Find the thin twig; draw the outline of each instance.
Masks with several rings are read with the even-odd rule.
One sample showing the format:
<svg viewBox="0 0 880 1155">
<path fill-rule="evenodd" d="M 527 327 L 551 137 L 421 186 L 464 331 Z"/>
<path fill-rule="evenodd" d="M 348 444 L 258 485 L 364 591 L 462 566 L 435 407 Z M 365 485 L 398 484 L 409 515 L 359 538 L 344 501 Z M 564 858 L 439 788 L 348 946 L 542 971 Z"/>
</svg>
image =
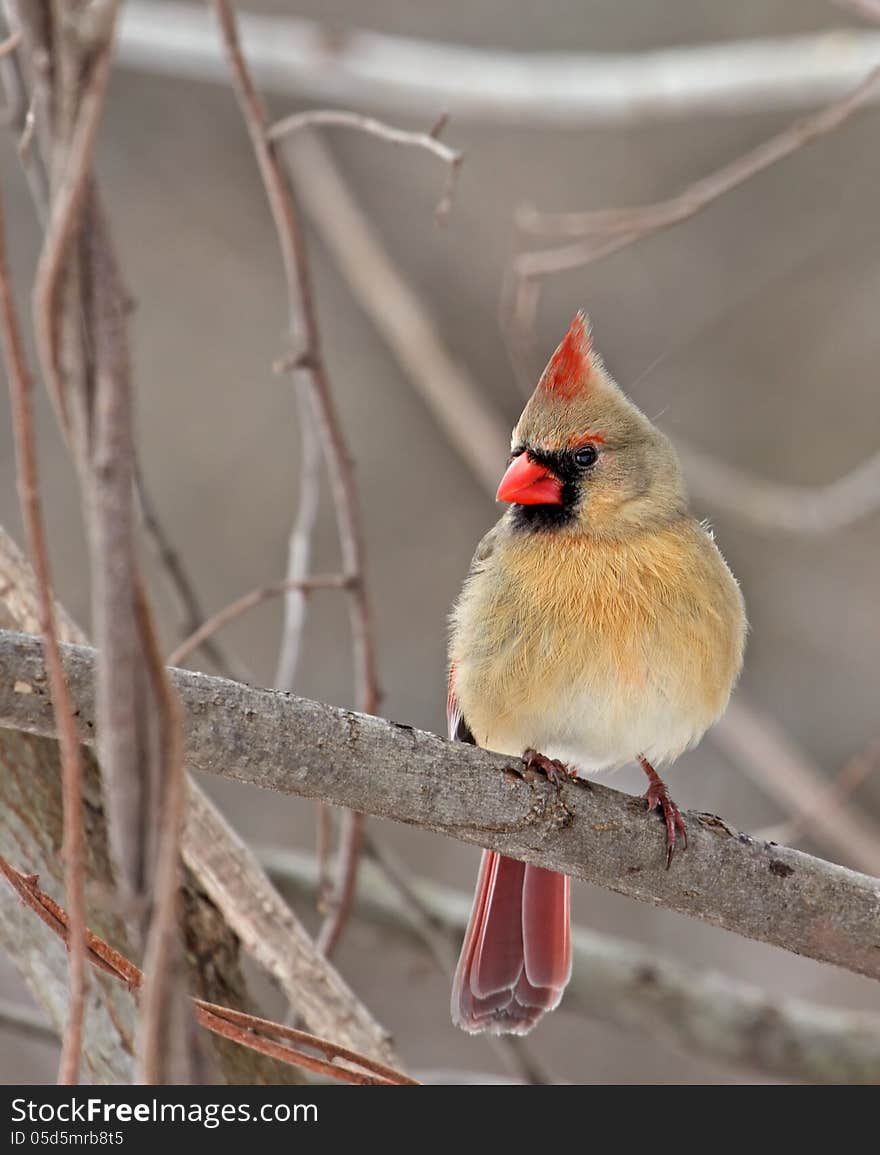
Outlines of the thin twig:
<svg viewBox="0 0 880 1155">
<path fill-rule="evenodd" d="M 358 869 L 362 846 L 365 819 L 363 814 L 349 810 L 342 815 L 339 826 L 338 847 L 335 884 L 332 891 L 324 895 L 324 902 L 328 909 L 316 938 L 317 947 L 327 958 L 331 957 L 346 925 L 354 902 Z"/>
<path fill-rule="evenodd" d="M 70 915 L 69 978 L 68 1019 L 62 1042 L 58 1082 L 65 1085 L 78 1084 L 82 1044 L 86 986 L 85 945 L 86 909 L 81 786 L 82 771 L 80 747 L 76 731 L 71 700 L 63 670 L 56 627 L 48 549 L 40 495 L 33 412 L 33 382 L 27 367 L 6 261 L 4 211 L 0 201 L 0 327 L 10 388 L 20 502 L 36 583 L 40 629 L 43 640 L 52 702 L 58 728 L 61 759 L 64 827 L 62 852 L 65 864 L 65 892 Z"/>
<path fill-rule="evenodd" d="M 207 639 L 245 613 L 263 602 L 295 590 L 303 594 L 320 589 L 346 589 L 351 581 L 343 574 L 324 574 L 301 580 L 291 581 L 287 580 L 254 589 L 236 599 L 204 621 L 195 632 L 178 645 L 167 658 L 167 666 L 179 666 Z"/>
<path fill-rule="evenodd" d="M 426 150 L 448 166 L 448 175 L 441 198 L 435 211 L 436 220 L 443 223 L 450 213 L 463 157 L 462 153 L 440 141 L 438 137 L 449 117 L 445 114 L 429 133 L 402 130 L 377 119 L 354 111 L 318 109 L 305 111 L 285 117 L 270 128 L 267 135 L 271 141 L 278 141 L 299 130 L 324 126 L 348 127 L 376 137 L 389 143 Z"/>
<path fill-rule="evenodd" d="M 581 239 L 559 247 L 521 253 L 512 259 L 502 293 L 502 321 L 511 350 L 520 361 L 528 352 L 537 309 L 540 282 L 546 277 L 595 263 L 641 239 L 694 216 L 723 195 L 822 136 L 835 130 L 880 93 L 880 66 L 875 66 L 853 90 L 818 112 L 794 122 L 788 128 L 727 165 L 687 187 L 683 192 L 669 200 L 635 208 L 590 211 L 583 213 L 541 214 L 530 208 L 520 213 L 520 227 L 531 234 L 575 236 Z"/>
<path fill-rule="evenodd" d="M 32 144 L 37 128 L 36 102 L 33 96 L 28 94 L 22 63 L 23 51 L 0 60 L 0 74 L 6 97 L 6 105 L 3 111 L 3 120 L 16 140 L 19 156 L 40 222 L 45 225 L 48 208 L 48 174 L 42 157 Z M 29 16 L 27 9 L 22 12 L 12 8 L 12 0 L 2 0 L 7 22 L 12 26 L 18 18 Z M 14 31 L 22 35 L 23 43 L 28 44 L 21 28 L 16 27 Z"/>
<path fill-rule="evenodd" d="M 57 410 L 63 431 L 70 437 L 70 419 L 58 346 L 59 333 L 58 302 L 61 284 L 71 246 L 79 223 L 88 189 L 97 133 L 110 76 L 113 27 L 111 23 L 103 49 L 99 50 L 88 80 L 88 87 L 81 95 L 76 122 L 67 148 L 62 176 L 53 190 L 46 231 L 35 275 L 32 300 L 37 346 L 46 383 Z"/>
<path fill-rule="evenodd" d="M 387 1065 L 340 1045 L 296 1029 L 200 999 L 191 999 L 196 1020 L 209 1030 L 248 1048 L 290 1064 L 346 1082 L 362 1085 L 418 1085 L 416 1081 Z M 67 912 L 42 891 L 35 877 L 24 875 L 0 855 L 0 871 L 28 907 L 66 944 L 69 940 L 69 920 Z M 145 973 L 98 936 L 87 930 L 89 961 L 126 984 L 133 992 L 145 988 Z M 320 1052 L 330 1061 L 325 1062 L 296 1048 L 275 1041 L 267 1035 L 296 1042 Z"/>
<path fill-rule="evenodd" d="M 265 1024 L 276 1034 L 285 1029 L 282 1024 L 269 1023 L 265 1020 L 252 1019 L 254 1026 L 243 1028 L 229 1021 L 223 1012 L 226 1008 L 216 1008 L 197 999 L 195 1006 L 195 1014 L 198 1022 L 212 1032 L 275 1059 L 341 1082 L 357 1085 L 377 1086 L 394 1085 L 418 1085 L 417 1081 L 404 1076 L 392 1079 L 381 1076 L 371 1075 L 319 1059 L 300 1050 L 261 1036 L 255 1033 L 255 1026 Z M 313 1045 L 317 1045 L 322 1040 L 315 1040 Z"/>
<path fill-rule="evenodd" d="M 375 713 L 380 700 L 371 608 L 366 587 L 363 524 L 360 503 L 349 451 L 340 425 L 322 353 L 319 328 L 305 240 L 292 191 L 268 135 L 269 126 L 266 111 L 251 78 L 239 41 L 235 16 L 226 0 L 212 0 L 238 101 L 251 140 L 276 227 L 288 288 L 289 326 L 314 413 L 333 494 L 344 572 L 351 577 L 349 601 L 356 679 L 356 703 L 364 713 Z M 347 844 L 341 845 L 337 884 L 321 936 L 329 943 L 338 941 L 351 900 L 351 887 L 355 878 L 361 819 L 355 817 L 347 825 Z"/>
<path fill-rule="evenodd" d="M 851 91 L 818 112 L 793 122 L 785 130 L 733 161 L 691 185 L 672 199 L 644 206 L 576 213 L 542 214 L 531 208 L 520 210 L 519 228 L 531 234 L 575 236 L 580 239 L 562 246 L 519 253 L 511 261 L 503 279 L 500 306 L 501 324 L 516 375 L 527 379 L 542 282 L 547 277 L 596 263 L 649 235 L 686 220 L 744 182 L 841 125 L 880 92 L 880 66 L 875 66 Z"/>
<path fill-rule="evenodd" d="M 160 825 L 152 899 L 153 905 L 144 963 L 146 977 L 138 1028 L 136 1082 L 143 1085 L 159 1085 L 177 1082 L 174 1047 L 182 998 L 187 987 L 181 975 L 182 949 L 178 924 L 179 891 L 181 872 L 180 850 L 184 824 L 185 784 L 184 758 L 179 708 L 167 678 L 143 585 L 139 579 L 135 586 L 135 609 L 144 657 L 157 698 L 161 747 L 159 759 L 161 778 L 157 819 Z M 186 1039 L 189 1033 L 184 1030 L 177 1035 Z M 183 1072 L 190 1064 L 184 1060 Z"/>
<path fill-rule="evenodd" d="M 311 567 L 312 548 L 320 502 L 321 454 L 315 426 L 315 421 L 307 393 L 303 387 L 298 387 L 296 393 L 300 420 L 299 425 L 300 461 L 297 511 L 290 531 L 285 581 L 291 584 L 284 602 L 284 619 L 274 684 L 276 688 L 289 692 L 293 691 L 302 647 L 302 639 L 306 617 L 307 595 L 301 584 L 308 578 Z"/>
<path fill-rule="evenodd" d="M 232 1023 L 250 1030 L 260 1030 L 274 1034 L 281 1038 L 313 1047 L 321 1051 L 331 1062 L 340 1059 L 366 1069 L 390 1082 L 415 1085 L 415 1080 L 408 1079 L 393 1067 L 367 1057 L 351 1049 L 291 1026 L 264 1019 L 230 1008 L 218 1008 L 214 1005 L 197 1000 L 197 1004 L 210 1007 L 214 1013 Z"/>
<path fill-rule="evenodd" d="M 697 214 L 714 201 L 823 136 L 836 130 L 874 98 L 880 90 L 880 66 L 874 69 L 845 97 L 814 114 L 797 120 L 781 132 L 729 163 L 689 185 L 680 193 L 670 199 L 642 206 L 560 213 L 540 212 L 530 206 L 523 206 L 516 217 L 521 230 L 529 235 L 586 238 L 604 245 L 606 241 L 616 239 L 627 245 L 634 239 L 671 226 Z M 541 275 L 541 254 L 529 254 L 522 258 L 525 275 Z M 534 266 L 528 257 L 535 257 Z M 560 271 L 552 267 L 545 271 Z"/>
<path fill-rule="evenodd" d="M 300 583 L 309 576 L 320 503 L 322 455 L 315 414 L 311 404 L 308 387 L 299 378 L 295 385 L 299 424 L 298 436 L 300 448 L 299 481 L 296 512 L 289 536 L 286 581 Z M 280 690 L 291 692 L 295 689 L 296 674 L 302 652 L 308 601 L 305 591 L 295 588 L 285 596 L 283 622 L 274 685 Z M 322 880 L 318 910 L 323 914 L 327 913 L 332 892 L 330 857 L 332 846 L 333 815 L 331 809 L 319 803 L 316 814 L 316 851 L 321 862 Z M 275 365 L 278 371 L 289 372 L 298 366 L 293 364 Z"/>
</svg>

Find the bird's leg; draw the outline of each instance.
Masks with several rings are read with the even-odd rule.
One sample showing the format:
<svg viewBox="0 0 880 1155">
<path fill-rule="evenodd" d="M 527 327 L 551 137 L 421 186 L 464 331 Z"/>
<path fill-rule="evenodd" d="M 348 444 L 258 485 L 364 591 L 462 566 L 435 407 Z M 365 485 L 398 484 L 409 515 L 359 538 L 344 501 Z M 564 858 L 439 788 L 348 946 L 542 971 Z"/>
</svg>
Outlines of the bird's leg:
<svg viewBox="0 0 880 1155">
<path fill-rule="evenodd" d="M 648 810 L 660 809 L 666 825 L 667 861 L 667 870 L 670 866 L 680 833 L 683 843 L 683 849 L 688 849 L 687 826 L 678 807 L 670 798 L 667 787 L 649 762 L 642 755 L 637 759 L 649 780 L 649 786 L 644 796 L 646 800 Z"/>
<path fill-rule="evenodd" d="M 522 761 L 527 771 L 532 770 L 540 770 L 556 788 L 558 794 L 562 786 L 565 781 L 576 777 L 576 773 L 561 761 L 548 757 L 529 747 L 522 755 Z"/>
</svg>

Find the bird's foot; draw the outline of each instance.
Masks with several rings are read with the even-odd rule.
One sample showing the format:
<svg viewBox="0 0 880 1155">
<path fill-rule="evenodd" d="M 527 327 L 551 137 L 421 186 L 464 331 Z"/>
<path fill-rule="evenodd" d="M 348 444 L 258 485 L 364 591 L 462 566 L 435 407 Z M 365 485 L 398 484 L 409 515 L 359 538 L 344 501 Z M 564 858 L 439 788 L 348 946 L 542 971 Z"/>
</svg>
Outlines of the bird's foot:
<svg viewBox="0 0 880 1155">
<path fill-rule="evenodd" d="M 659 808 L 666 825 L 666 844 L 667 848 L 666 867 L 670 868 L 674 853 L 677 848 L 680 834 L 682 842 L 682 849 L 686 850 L 688 845 L 687 826 L 679 808 L 669 795 L 667 787 L 646 758 L 640 757 L 639 762 L 649 779 L 649 786 L 644 796 L 646 800 L 648 812 Z"/>
<path fill-rule="evenodd" d="M 565 764 L 558 760 L 550 758 L 529 747 L 522 755 L 522 761 L 527 771 L 541 771 L 550 783 L 554 785 L 558 795 L 564 783 L 576 777 L 576 773 Z"/>
</svg>

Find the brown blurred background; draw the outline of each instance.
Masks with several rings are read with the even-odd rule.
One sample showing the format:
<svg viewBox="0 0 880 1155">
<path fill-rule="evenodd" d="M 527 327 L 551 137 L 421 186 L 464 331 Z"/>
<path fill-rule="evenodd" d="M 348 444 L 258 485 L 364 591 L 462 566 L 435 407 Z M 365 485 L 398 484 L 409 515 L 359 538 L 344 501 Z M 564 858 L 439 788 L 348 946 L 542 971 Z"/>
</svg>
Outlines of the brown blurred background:
<svg viewBox="0 0 880 1155">
<path fill-rule="evenodd" d="M 766 478 L 809 484 L 831 482 L 878 448 L 877 303 L 880 298 L 880 110 L 873 108 L 687 222 L 586 270 L 551 279 L 540 312 L 539 356 L 549 354 L 577 307 L 591 312 L 597 346 L 621 383 L 666 431 Z M 148 488 L 210 611 L 253 587 L 282 577 L 297 485 L 297 414 L 290 380 L 271 373 L 271 362 L 285 350 L 285 296 L 275 236 L 234 97 L 226 86 L 116 71 L 102 136 L 99 170 L 136 308 L 134 325 L 141 461 Z M 432 216 L 445 173 L 431 157 L 339 131 L 325 139 L 392 255 L 428 304 L 441 336 L 512 424 L 521 402 L 498 329 L 497 302 L 518 203 L 564 210 L 622 205 L 665 197 L 778 130 L 791 114 L 708 117 L 614 129 L 524 130 L 452 122 L 445 138 L 467 154 L 448 227 L 435 229 Z M 386 715 L 441 732 L 445 725 L 445 618 L 478 539 L 497 515 L 492 503 L 447 443 L 317 241 L 310 237 L 328 365 L 356 461 L 365 513 Z M 701 507 L 743 585 L 752 629 L 741 693 L 774 716 L 829 775 L 877 737 L 878 574 L 880 523 L 876 515 L 830 536 L 759 532 Z M 841 24 L 845 18 L 824 2 L 749 2 L 727 7 L 690 0 L 644 5 L 597 2 L 411 4 L 393 0 L 266 3 L 248 7 L 433 39 L 525 50 L 638 50 L 677 44 L 789 34 Z M 575 919 L 702 966 L 717 967 L 776 993 L 880 1012 L 877 984 L 579 884 L 575 887 Z M 342 973 L 394 1035 L 410 1068 L 501 1072 L 500 1061 L 485 1043 L 456 1032 L 448 1022 L 448 983 L 419 952 L 356 920 L 347 932 L 337 958 Z M 749 1075 L 682 1055 L 659 1041 L 600 1027 L 567 1013 L 564 1006 L 533 1035 L 534 1050 L 558 1077 L 572 1082 L 742 1082 Z M 87 625 L 88 577 L 76 486 L 48 404 L 40 397 L 41 462 L 58 592 L 73 614 Z M 668 775 L 680 804 L 722 814 L 740 828 L 758 829 L 786 815 L 706 741 Z M 352 698 L 347 614 L 338 593 L 312 598 L 298 692 L 344 705 Z M 252 843 L 310 848 L 315 840 L 313 806 L 211 780 L 204 785 Z M 415 872 L 470 890 L 478 852 L 428 834 L 385 823 L 381 832 Z M 0 134 L 0 169 L 18 290 L 25 304 L 40 234 L 10 140 Z M 238 620 L 223 637 L 265 684 L 273 677 L 283 607 L 277 600 Z M 0 1036 L 0 1081 L 53 1081 L 56 1059 L 50 1047 Z M 0 521 L 21 539 L 5 393 L 0 421 Z M 314 568 L 332 569 L 337 555 L 332 509 L 324 495 Z M 850 801 L 866 812 L 880 812 L 880 774 Z M 26 998 L 14 972 L 3 964 L 2 997 Z M 154 586 L 172 647 L 174 617 L 158 580 Z M 624 771 L 614 784 L 641 792 L 641 775 Z M 305 106 L 273 98 L 276 115 Z M 267 991 L 266 1010 L 284 1013 Z"/>
</svg>

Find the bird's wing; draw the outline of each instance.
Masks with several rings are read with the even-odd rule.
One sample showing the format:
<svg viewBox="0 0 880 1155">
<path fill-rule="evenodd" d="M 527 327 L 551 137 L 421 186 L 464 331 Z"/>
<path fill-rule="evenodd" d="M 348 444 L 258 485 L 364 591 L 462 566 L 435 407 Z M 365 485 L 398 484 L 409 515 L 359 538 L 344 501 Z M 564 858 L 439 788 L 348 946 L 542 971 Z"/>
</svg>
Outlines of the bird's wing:
<svg viewBox="0 0 880 1155">
<path fill-rule="evenodd" d="M 456 696 L 454 687 L 455 667 L 453 666 L 449 673 L 447 703 L 447 713 L 448 735 L 451 740 L 475 744 L 474 738 L 463 716 L 461 708 Z"/>
</svg>

